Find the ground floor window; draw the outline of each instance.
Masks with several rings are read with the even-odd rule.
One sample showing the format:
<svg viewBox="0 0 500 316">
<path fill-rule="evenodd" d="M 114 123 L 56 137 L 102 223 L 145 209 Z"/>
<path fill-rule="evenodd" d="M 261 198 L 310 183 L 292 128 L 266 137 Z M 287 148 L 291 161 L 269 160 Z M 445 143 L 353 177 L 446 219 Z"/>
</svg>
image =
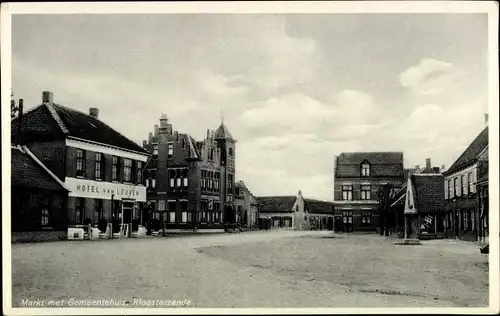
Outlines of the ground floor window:
<svg viewBox="0 0 500 316">
<path fill-rule="evenodd" d="M 181 222 L 183 223 L 187 223 L 187 212 L 182 212 L 181 215 Z"/>
<path fill-rule="evenodd" d="M 187 221 L 188 223 L 192 223 L 193 219 L 192 212 L 187 212 Z"/>
<path fill-rule="evenodd" d="M 215 212 L 214 215 L 214 223 L 219 223 L 220 221 L 220 212 Z"/>
<path fill-rule="evenodd" d="M 42 207 L 41 218 L 41 223 L 42 227 L 46 227 L 49 226 L 49 212 L 48 208 L 44 207 L 43 209 Z"/>
<path fill-rule="evenodd" d="M 361 214 L 361 220 L 362 224 L 368 225 L 371 224 L 371 211 L 362 211 Z"/>
<path fill-rule="evenodd" d="M 425 215 L 420 217 L 420 234 L 435 234 L 436 232 L 436 216 L 432 214 L 428 215 Z"/>
<path fill-rule="evenodd" d="M 95 204 L 94 217 L 93 221 L 96 225 L 102 217 L 103 215 L 103 200 L 101 199 L 95 199 Z"/>
<path fill-rule="evenodd" d="M 343 223 L 346 224 L 352 224 L 353 222 L 353 211 L 343 211 Z"/>
<path fill-rule="evenodd" d="M 171 223 L 175 223 L 176 217 L 176 213 L 174 212 L 169 212 L 169 222 Z"/>
<path fill-rule="evenodd" d="M 280 220 L 278 219 L 274 219 L 273 224 L 274 227 L 279 227 L 280 225 Z"/>
</svg>

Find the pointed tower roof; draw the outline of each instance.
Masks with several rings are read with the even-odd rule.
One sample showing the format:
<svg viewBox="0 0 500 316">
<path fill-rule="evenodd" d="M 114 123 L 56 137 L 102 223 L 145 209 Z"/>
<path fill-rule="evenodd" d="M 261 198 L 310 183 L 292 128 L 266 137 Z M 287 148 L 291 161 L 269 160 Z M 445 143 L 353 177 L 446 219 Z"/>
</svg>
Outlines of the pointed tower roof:
<svg viewBox="0 0 500 316">
<path fill-rule="evenodd" d="M 220 125 L 215 132 L 215 139 L 233 139 L 233 138 L 227 127 L 225 126 L 223 122 L 222 121 Z"/>
</svg>

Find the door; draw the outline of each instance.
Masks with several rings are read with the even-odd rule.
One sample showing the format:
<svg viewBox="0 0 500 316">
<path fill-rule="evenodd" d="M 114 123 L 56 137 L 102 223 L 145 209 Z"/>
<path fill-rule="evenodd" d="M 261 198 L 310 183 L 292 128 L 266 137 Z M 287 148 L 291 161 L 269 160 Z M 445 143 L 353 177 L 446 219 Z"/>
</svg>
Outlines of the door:
<svg viewBox="0 0 500 316">
<path fill-rule="evenodd" d="M 344 230 L 342 216 L 335 216 L 334 223 L 334 231 L 336 232 L 340 232 Z"/>
<path fill-rule="evenodd" d="M 460 222 L 460 213 L 457 209 L 455 212 L 454 223 L 454 233 L 455 237 L 457 237 L 459 236 Z"/>
</svg>

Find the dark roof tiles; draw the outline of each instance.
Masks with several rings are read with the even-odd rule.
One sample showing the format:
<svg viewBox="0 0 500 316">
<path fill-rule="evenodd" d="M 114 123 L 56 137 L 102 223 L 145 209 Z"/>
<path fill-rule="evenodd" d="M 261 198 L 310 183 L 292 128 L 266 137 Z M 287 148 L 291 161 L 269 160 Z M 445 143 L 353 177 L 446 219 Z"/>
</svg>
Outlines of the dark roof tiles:
<svg viewBox="0 0 500 316">
<path fill-rule="evenodd" d="M 59 183 L 41 166 L 30 156 L 24 151 L 16 147 L 11 147 L 11 183 L 12 187 L 21 187 L 39 189 L 54 191 L 62 191 L 67 190 Z"/>
<path fill-rule="evenodd" d="M 256 197 L 257 202 L 259 206 L 259 212 L 263 213 L 268 212 L 266 213 L 283 212 L 291 212 L 296 200 L 296 196 L 270 196 L 266 197 Z"/>
<path fill-rule="evenodd" d="M 476 162 L 480 153 L 488 146 L 488 127 L 485 127 L 467 148 L 460 156 L 451 166 L 447 171 L 442 174 L 448 175 L 454 172 L 470 165 Z"/>
<path fill-rule="evenodd" d="M 412 175 L 412 183 L 414 190 L 414 195 L 415 199 L 416 207 L 419 213 L 427 213 L 444 212 L 444 176 L 436 174 L 434 175 L 427 174 L 429 175 Z"/>
</svg>

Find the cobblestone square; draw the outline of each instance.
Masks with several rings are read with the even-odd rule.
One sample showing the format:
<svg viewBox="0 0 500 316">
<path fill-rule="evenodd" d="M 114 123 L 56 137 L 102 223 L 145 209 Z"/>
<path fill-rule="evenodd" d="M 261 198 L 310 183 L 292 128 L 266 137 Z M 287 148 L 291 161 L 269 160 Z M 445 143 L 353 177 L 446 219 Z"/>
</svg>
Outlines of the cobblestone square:
<svg viewBox="0 0 500 316">
<path fill-rule="evenodd" d="M 238 308 L 287 307 L 482 307 L 488 306 L 488 257 L 481 254 L 473 243 L 442 240 L 438 241 L 425 241 L 419 246 L 393 246 L 393 239 L 375 235 L 334 235 L 330 232 L 307 232 L 282 231 L 169 238 L 152 238 L 123 240 L 12 244 L 12 295 L 14 307 L 21 307 L 23 300 L 64 300 L 64 305 L 69 306 L 77 300 L 111 300 L 123 302 L 128 307 L 145 307 L 134 303 L 143 300 L 189 300 L 189 307 L 234 307 Z"/>
</svg>

